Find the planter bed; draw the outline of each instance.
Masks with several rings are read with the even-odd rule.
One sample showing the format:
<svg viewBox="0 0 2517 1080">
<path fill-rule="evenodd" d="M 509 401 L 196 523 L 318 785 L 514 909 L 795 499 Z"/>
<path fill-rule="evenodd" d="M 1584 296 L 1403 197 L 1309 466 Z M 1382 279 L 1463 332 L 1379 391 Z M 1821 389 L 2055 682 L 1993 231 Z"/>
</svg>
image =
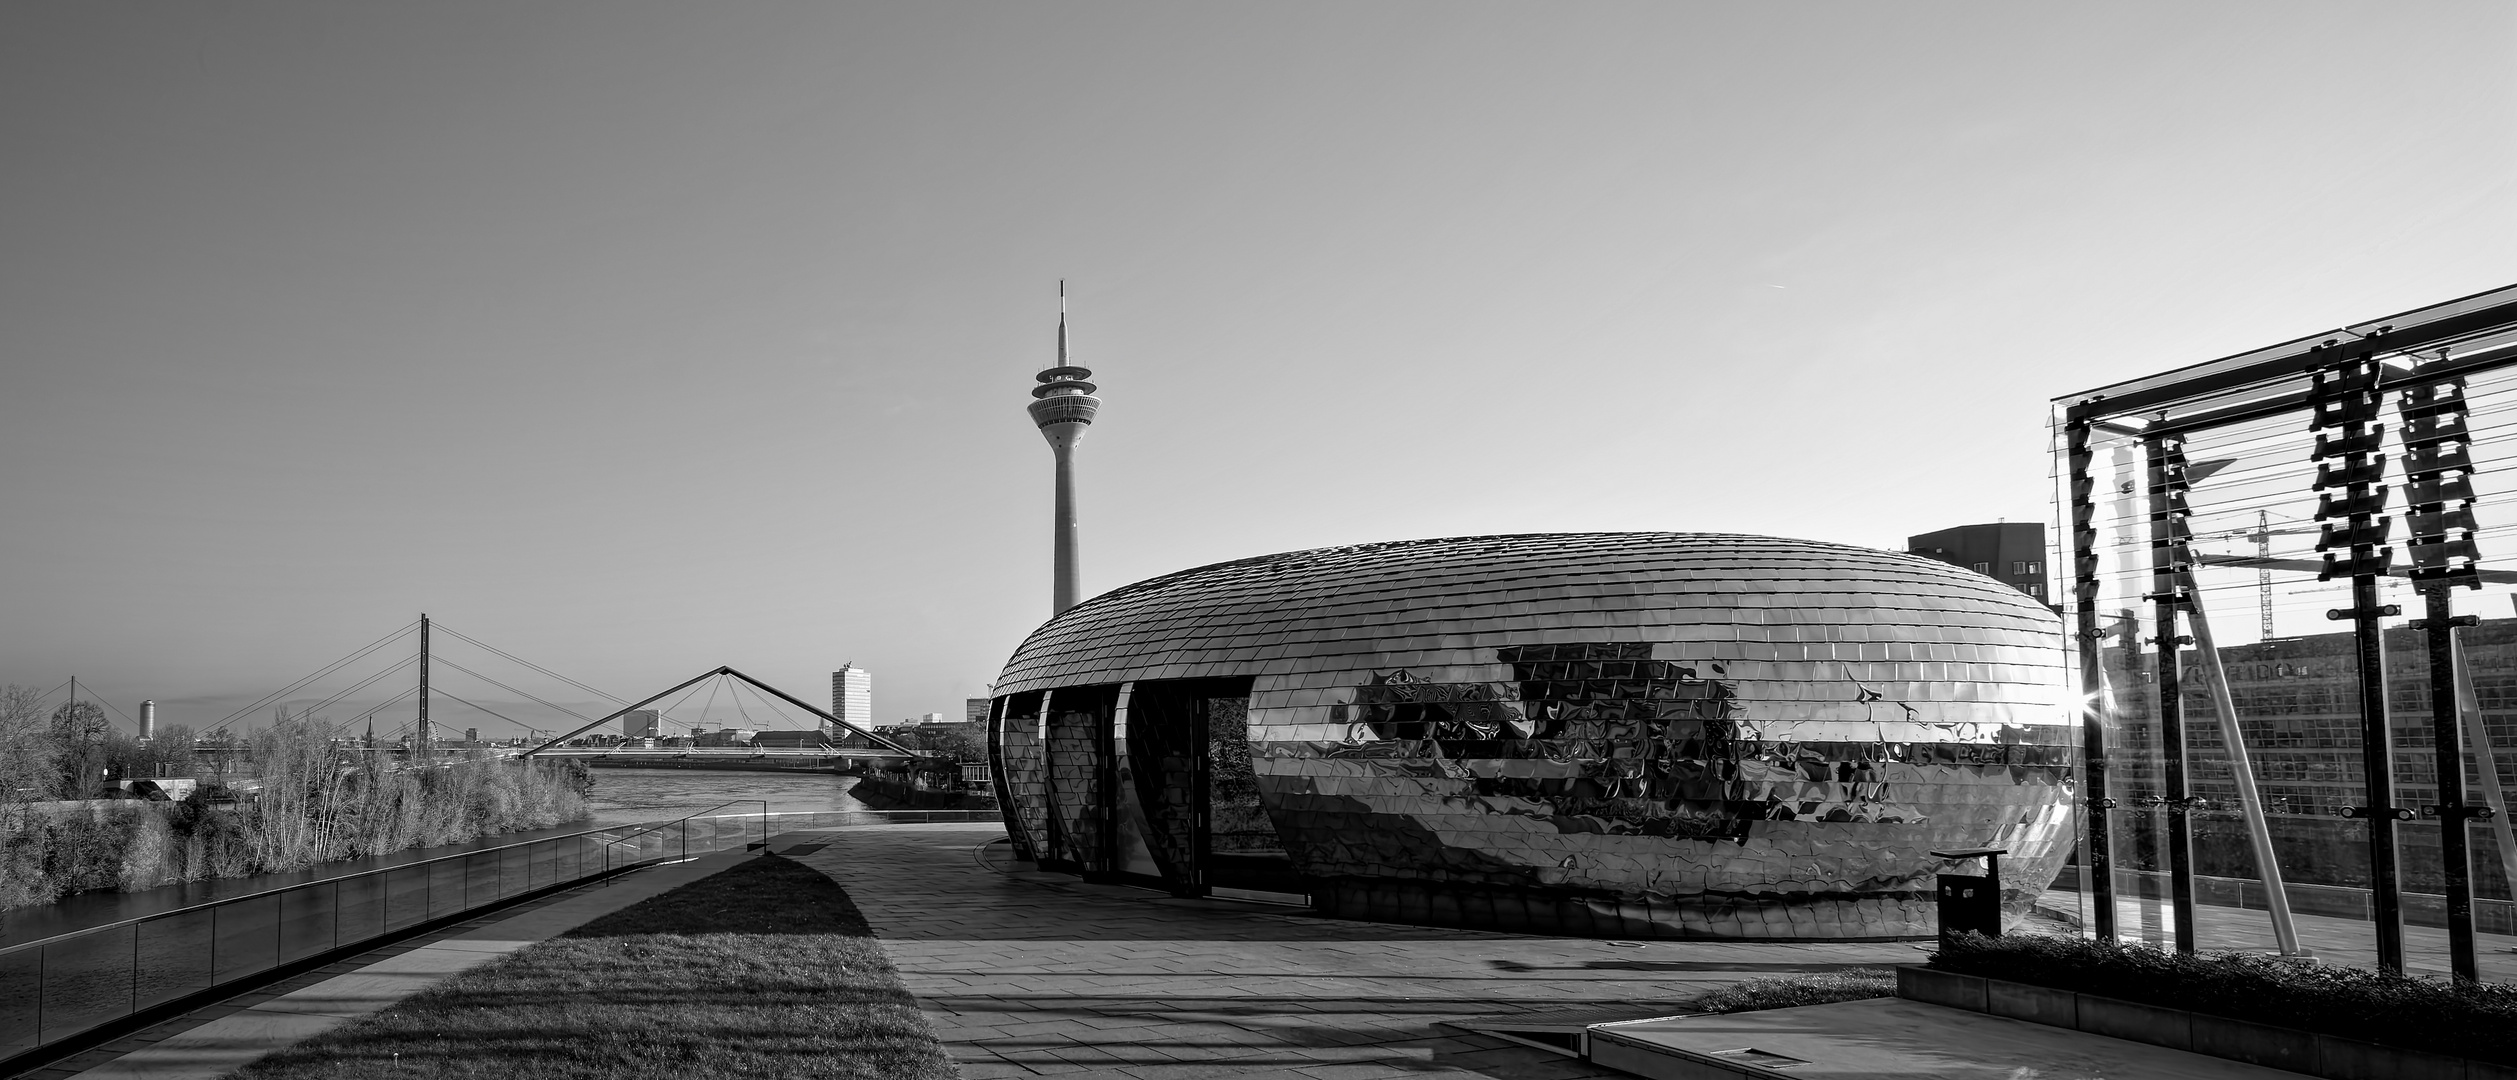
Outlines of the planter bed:
<svg viewBox="0 0 2517 1080">
<path fill-rule="evenodd" d="M 2517 1080 L 2517 1068 L 2492 1063 L 2012 981 L 1914 966 L 1898 968 L 1898 996 L 1911 1000 L 2050 1025 L 2339 1080 Z"/>
</svg>

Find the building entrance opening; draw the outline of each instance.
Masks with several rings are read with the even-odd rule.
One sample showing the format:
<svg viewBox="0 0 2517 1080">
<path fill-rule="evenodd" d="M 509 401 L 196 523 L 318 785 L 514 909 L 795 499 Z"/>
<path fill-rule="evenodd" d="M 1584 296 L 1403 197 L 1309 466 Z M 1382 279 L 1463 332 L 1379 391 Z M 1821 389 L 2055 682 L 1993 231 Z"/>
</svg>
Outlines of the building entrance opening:
<svg viewBox="0 0 2517 1080">
<path fill-rule="evenodd" d="M 1112 730 L 1118 686 L 1086 686 L 1051 690 L 1046 696 L 1043 727 L 1048 801 L 1048 849 L 1039 856 L 1043 868 L 1088 874 L 1106 873 L 1109 869 L 1112 775 Z"/>
<path fill-rule="evenodd" d="M 998 783 L 1004 787 L 1009 830 L 1020 853 L 1048 869 L 1197 896 L 1219 889 L 1307 893 L 1261 800 L 1248 729 L 1250 677 L 1214 679 L 1153 680 L 1005 695 L 995 705 Z"/>
<path fill-rule="evenodd" d="M 1164 886 L 1181 895 L 1203 895 L 1217 888 L 1297 892 L 1305 891 L 1260 801 L 1250 754 L 1247 720 L 1251 678 L 1139 681 L 1129 693 L 1127 753 L 1134 812 Z"/>
</svg>

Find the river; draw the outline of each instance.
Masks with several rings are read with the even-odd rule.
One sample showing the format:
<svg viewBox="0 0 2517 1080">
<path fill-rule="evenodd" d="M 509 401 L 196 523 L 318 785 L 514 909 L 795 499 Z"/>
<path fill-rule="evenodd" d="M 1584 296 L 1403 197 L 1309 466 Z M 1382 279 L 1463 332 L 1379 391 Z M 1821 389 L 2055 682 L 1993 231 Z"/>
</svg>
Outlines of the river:
<svg viewBox="0 0 2517 1080">
<path fill-rule="evenodd" d="M 580 827 L 594 827 L 671 819 L 731 800 L 750 800 L 755 811 L 760 800 L 767 800 L 771 813 L 870 810 L 848 794 L 859 778 L 825 773 L 619 768 L 594 768 L 588 771 L 595 783 L 587 798 L 593 820 Z M 726 807 L 728 812 L 740 812 L 745 806 Z"/>
</svg>

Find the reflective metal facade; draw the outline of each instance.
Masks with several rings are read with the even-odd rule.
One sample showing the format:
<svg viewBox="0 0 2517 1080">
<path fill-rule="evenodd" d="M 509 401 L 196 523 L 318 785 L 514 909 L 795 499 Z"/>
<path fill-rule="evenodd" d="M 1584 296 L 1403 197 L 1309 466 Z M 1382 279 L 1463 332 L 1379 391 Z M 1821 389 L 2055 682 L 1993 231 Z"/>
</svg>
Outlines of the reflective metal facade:
<svg viewBox="0 0 2517 1080">
<path fill-rule="evenodd" d="M 1921 557 L 1846 546 L 1738 535 L 1627 533 L 1450 538 L 1292 552 L 1184 571 L 1097 596 L 1051 620 L 1020 647 L 1001 674 L 995 734 L 1009 827 L 1027 850 L 1088 871 L 1118 866 L 1113 836 L 1158 835 L 1162 782 L 1093 788 L 1091 716 L 1102 716 L 1102 772 L 1125 774 L 1131 699 L 1181 680 L 1247 679 L 1246 740 L 1261 803 L 1318 905 L 1334 913 L 1402 921 L 1635 937 L 1860 938 L 1930 934 L 1934 849 L 2002 846 L 2013 911 L 2028 905 L 2066 857 L 2078 727 L 2068 708 L 2059 620 L 2044 606 L 1991 578 Z M 1084 838 L 1097 812 L 1131 826 Z M 1165 879 L 1186 872 L 1158 857 Z"/>
</svg>

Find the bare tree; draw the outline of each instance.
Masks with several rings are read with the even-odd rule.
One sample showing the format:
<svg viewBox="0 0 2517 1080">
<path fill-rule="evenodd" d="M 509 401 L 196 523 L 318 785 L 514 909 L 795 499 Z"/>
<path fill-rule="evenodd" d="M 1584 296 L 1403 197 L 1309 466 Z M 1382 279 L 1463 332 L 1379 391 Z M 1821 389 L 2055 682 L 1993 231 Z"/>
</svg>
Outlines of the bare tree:
<svg viewBox="0 0 2517 1080">
<path fill-rule="evenodd" d="M 0 688 L 0 835 L 13 835 L 25 825 L 28 803 L 48 799 L 56 777 L 56 754 L 42 707 L 44 692 L 33 687 L 10 684 Z"/>
<path fill-rule="evenodd" d="M 113 729 L 102 708 L 92 702 L 69 701 L 56 708 L 51 715 L 48 733 L 55 755 L 58 797 L 64 799 L 84 799 L 92 797 L 100 785 L 107 761 L 107 742 Z"/>
</svg>

